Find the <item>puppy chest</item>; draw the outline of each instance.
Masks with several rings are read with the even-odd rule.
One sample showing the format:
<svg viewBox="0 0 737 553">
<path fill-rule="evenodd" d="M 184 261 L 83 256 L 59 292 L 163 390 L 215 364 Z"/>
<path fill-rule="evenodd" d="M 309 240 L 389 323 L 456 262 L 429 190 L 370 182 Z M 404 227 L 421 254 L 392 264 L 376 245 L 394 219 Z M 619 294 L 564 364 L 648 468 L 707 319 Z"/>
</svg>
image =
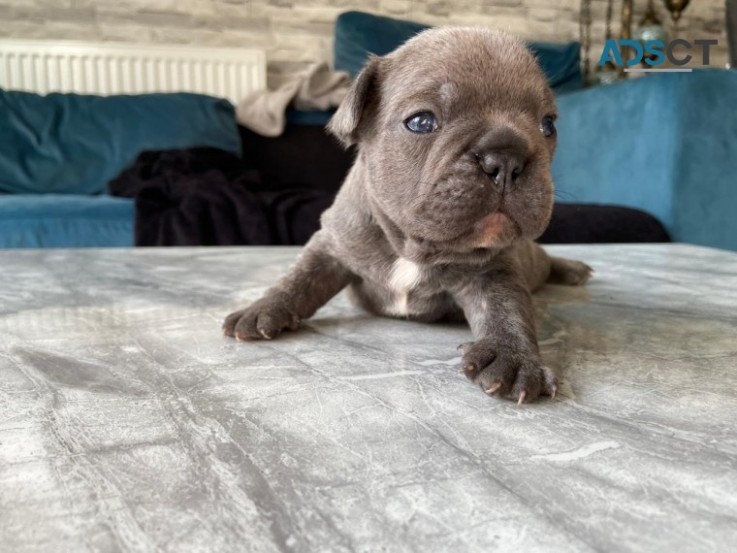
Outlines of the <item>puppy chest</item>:
<svg viewBox="0 0 737 553">
<path fill-rule="evenodd" d="M 439 284 L 436 268 L 419 266 L 405 258 L 397 258 L 382 271 L 365 274 L 361 280 L 351 285 L 350 293 L 351 299 L 369 311 L 383 315 L 399 317 L 407 317 L 418 320 L 435 320 L 453 308 L 454 302 Z"/>
<path fill-rule="evenodd" d="M 393 291 L 400 293 L 405 293 L 415 288 L 421 283 L 425 276 L 422 268 L 417 264 L 403 257 L 399 257 L 393 264 L 388 279 L 388 287 Z"/>
<path fill-rule="evenodd" d="M 438 292 L 432 284 L 432 275 L 425 268 L 401 256 L 393 264 L 386 283 L 388 301 L 386 307 L 387 313 L 398 316 L 418 315 L 424 313 L 433 308 L 433 297 Z"/>
</svg>

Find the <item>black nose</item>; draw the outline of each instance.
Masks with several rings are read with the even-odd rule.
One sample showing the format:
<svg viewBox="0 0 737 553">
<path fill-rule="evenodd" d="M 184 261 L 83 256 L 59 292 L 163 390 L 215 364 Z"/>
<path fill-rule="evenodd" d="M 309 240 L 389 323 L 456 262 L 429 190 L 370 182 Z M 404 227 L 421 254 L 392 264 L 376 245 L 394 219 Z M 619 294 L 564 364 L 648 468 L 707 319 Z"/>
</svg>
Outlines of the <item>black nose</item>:
<svg viewBox="0 0 737 553">
<path fill-rule="evenodd" d="M 482 169 L 491 179 L 495 184 L 503 189 L 507 189 L 510 185 L 514 184 L 523 171 L 525 166 L 525 160 L 523 156 L 518 153 L 509 151 L 487 151 L 477 155 Z"/>
<path fill-rule="evenodd" d="M 482 169 L 499 188 L 503 191 L 510 187 L 524 171 L 529 155 L 529 147 L 527 141 L 514 129 L 506 126 L 502 126 L 494 129 L 484 135 L 476 144 L 473 152 Z"/>
</svg>

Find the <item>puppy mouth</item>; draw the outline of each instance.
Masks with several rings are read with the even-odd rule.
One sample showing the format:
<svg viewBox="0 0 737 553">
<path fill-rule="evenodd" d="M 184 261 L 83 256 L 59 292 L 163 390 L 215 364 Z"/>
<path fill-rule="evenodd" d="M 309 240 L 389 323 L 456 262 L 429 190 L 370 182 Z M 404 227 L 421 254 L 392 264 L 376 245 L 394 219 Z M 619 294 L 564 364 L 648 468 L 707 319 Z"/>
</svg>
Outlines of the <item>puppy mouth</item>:
<svg viewBox="0 0 737 553">
<path fill-rule="evenodd" d="M 481 219 L 474 224 L 468 244 L 473 248 L 493 248 L 507 245 L 520 235 L 521 231 L 517 223 L 508 215 L 502 211 L 495 211 Z"/>
</svg>

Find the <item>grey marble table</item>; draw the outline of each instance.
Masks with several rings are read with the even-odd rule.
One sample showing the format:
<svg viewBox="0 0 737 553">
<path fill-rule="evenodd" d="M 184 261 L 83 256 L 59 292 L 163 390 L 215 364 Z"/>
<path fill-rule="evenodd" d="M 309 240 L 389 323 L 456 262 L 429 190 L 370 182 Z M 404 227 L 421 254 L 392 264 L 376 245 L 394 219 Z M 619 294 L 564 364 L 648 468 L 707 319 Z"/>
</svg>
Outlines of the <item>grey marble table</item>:
<svg viewBox="0 0 737 553">
<path fill-rule="evenodd" d="M 299 331 L 274 342 L 240 343 L 221 337 L 220 324 L 224 314 L 256 298 L 295 259 L 296 248 L 36 251 L 0 251 L 0 551 L 192 551 L 737 551 L 737 254 L 677 245 L 554 247 L 554 252 L 586 260 L 598 271 L 586 289 L 547 287 L 536 298 L 543 355 L 563 380 L 559 399 L 522 406 L 487 397 L 459 374 L 457 345 L 471 338 L 465 326 L 426 325 L 367 316 L 339 296 Z"/>
</svg>

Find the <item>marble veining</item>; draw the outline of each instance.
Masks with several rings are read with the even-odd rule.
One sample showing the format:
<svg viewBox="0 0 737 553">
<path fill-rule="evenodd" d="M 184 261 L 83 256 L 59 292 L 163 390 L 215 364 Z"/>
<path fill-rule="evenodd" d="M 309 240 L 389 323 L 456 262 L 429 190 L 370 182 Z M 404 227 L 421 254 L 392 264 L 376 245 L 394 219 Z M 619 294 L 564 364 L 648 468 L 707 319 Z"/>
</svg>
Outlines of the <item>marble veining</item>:
<svg viewBox="0 0 737 553">
<path fill-rule="evenodd" d="M 459 374 L 457 345 L 472 338 L 464 325 L 429 325 L 369 316 L 338 296 L 300 331 L 269 342 L 239 343 L 221 336 L 220 325 L 225 314 L 257 298 L 294 259 L 297 248 L 269 248 L 0 251 L 0 548 L 3 552 L 182 551 L 518 551 L 737 551 L 737 254 L 681 245 L 553 247 L 552 251 L 588 262 L 597 272 L 586 288 L 548 287 L 535 297 L 543 357 L 561 378 L 559 399 L 522 406 L 488 398 Z"/>
</svg>

